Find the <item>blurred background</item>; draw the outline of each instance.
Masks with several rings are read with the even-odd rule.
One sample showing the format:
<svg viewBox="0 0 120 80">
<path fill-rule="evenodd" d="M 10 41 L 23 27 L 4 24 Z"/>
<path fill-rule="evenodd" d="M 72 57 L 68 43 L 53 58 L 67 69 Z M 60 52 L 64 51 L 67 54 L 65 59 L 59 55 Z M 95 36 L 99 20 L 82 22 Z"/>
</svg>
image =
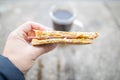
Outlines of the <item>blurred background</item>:
<svg viewBox="0 0 120 80">
<path fill-rule="evenodd" d="M 8 34 L 20 25 L 27 21 L 34 21 L 42 24 L 51 28 L 53 28 L 52 22 L 49 15 L 50 10 L 53 5 L 56 5 L 60 3 L 63 3 L 70 6 L 76 11 L 77 15 L 76 18 L 85 26 L 82 29 L 74 25 L 72 27 L 71 31 L 96 31 L 100 33 L 99 37 L 92 43 L 94 44 L 84 45 L 58 45 L 58 47 L 52 51 L 47 54 L 40 56 L 36 61 L 34 65 L 29 72 L 25 75 L 26 79 L 27 80 L 120 80 L 120 8 L 120 1 L 118 0 L 0 0 L 0 49 L 0 53 L 2 53 L 6 39 L 7 39 Z"/>
</svg>

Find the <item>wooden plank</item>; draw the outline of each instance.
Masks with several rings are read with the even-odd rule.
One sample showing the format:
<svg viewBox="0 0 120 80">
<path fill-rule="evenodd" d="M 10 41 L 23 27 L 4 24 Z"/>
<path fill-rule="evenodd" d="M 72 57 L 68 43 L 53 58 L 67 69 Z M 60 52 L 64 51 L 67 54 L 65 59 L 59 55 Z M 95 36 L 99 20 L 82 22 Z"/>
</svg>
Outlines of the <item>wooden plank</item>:
<svg viewBox="0 0 120 80">
<path fill-rule="evenodd" d="M 120 1 L 111 1 L 113 2 L 109 2 L 105 3 L 105 5 L 108 9 L 110 11 L 111 15 L 113 18 L 113 19 L 118 27 L 120 26 L 120 13 L 119 15 L 120 11 L 119 9 L 120 5 Z"/>
<path fill-rule="evenodd" d="M 70 1 L 69 1 L 77 13 L 77 19 L 81 21 L 84 25 L 84 28 L 80 28 L 74 25 L 71 31 L 98 31 L 101 35 L 95 40 L 93 44 L 87 45 L 60 45 L 54 50 L 44 55 L 39 57 L 39 58 L 36 62 L 33 67 L 28 73 L 26 76 L 26 80 L 119 80 L 120 78 L 119 76 L 120 72 L 119 73 L 120 67 L 120 62 L 119 64 L 120 59 L 119 55 L 120 49 L 119 50 L 120 42 L 119 40 L 120 32 L 118 27 L 119 21 L 119 3 L 108 3 L 108 5 L 110 9 L 109 10 L 103 2 L 96 2 L 72 0 Z M 51 20 L 48 13 L 51 6 L 55 4 L 55 3 L 58 4 L 58 2 L 54 1 L 41 1 L 43 2 L 35 1 L 28 1 L 30 2 L 24 1 L 20 1 L 18 2 L 14 2 L 14 6 L 11 1 L 10 4 L 6 3 L 6 2 L 2 5 L 4 9 L 7 8 L 7 10 L 1 15 L 0 20 L 2 25 L 0 29 L 0 37 L 4 36 L 1 34 L 7 35 L 10 33 L 9 32 L 16 28 L 19 25 L 28 20 L 32 20 L 46 25 L 52 28 Z M 4 42 L 3 40 L 7 38 L 5 38 L 0 41 L 0 44 Z M 6 29 L 3 33 L 1 29 Z M 112 13 L 114 15 L 111 15 L 111 11 Z M 117 22 L 118 24 L 116 24 L 116 20 Z M 1 9 L 1 4 L 0 7 Z M 112 17 L 114 16 L 115 18 Z"/>
</svg>

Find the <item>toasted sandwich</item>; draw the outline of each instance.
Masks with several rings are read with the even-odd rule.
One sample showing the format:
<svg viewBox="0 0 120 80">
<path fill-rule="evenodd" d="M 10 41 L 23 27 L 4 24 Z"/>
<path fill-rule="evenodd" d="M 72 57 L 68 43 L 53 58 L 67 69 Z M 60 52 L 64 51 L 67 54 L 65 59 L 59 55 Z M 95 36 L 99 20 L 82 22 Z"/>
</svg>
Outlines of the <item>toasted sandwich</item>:
<svg viewBox="0 0 120 80">
<path fill-rule="evenodd" d="M 98 32 L 72 32 L 58 31 L 45 31 L 35 30 L 35 37 L 33 37 L 31 44 L 34 45 L 50 44 L 88 44 L 92 43 L 93 39 L 97 38 L 98 36 Z"/>
</svg>

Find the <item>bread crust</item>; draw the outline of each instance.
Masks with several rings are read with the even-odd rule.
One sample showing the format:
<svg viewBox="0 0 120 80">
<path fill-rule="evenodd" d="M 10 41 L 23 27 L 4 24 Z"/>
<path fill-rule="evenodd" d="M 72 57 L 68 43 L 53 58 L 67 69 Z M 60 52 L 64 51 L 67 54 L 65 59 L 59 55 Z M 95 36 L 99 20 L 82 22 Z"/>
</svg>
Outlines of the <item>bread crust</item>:
<svg viewBox="0 0 120 80">
<path fill-rule="evenodd" d="M 88 44 L 92 43 L 92 40 L 90 39 L 48 39 L 44 40 L 32 39 L 32 43 L 30 44 L 35 45 L 49 44 Z"/>
<path fill-rule="evenodd" d="M 98 35 L 98 33 L 96 32 L 72 32 L 58 31 L 45 31 L 35 30 L 36 38 L 39 39 L 44 39 L 57 38 L 62 38 L 75 39 L 85 38 L 86 39 L 93 39 L 97 37 Z"/>
</svg>

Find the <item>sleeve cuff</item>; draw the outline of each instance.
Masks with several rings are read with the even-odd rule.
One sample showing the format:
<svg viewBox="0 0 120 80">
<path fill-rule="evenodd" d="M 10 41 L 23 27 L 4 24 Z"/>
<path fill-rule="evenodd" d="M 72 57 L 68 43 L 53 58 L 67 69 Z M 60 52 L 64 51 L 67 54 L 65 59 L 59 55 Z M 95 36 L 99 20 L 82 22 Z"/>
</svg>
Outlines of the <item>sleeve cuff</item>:
<svg viewBox="0 0 120 80">
<path fill-rule="evenodd" d="M 1 55 L 0 56 L 0 75 L 3 75 L 4 78 L 8 80 L 25 80 L 23 73 L 15 66 L 14 65 L 9 59 Z"/>
</svg>

